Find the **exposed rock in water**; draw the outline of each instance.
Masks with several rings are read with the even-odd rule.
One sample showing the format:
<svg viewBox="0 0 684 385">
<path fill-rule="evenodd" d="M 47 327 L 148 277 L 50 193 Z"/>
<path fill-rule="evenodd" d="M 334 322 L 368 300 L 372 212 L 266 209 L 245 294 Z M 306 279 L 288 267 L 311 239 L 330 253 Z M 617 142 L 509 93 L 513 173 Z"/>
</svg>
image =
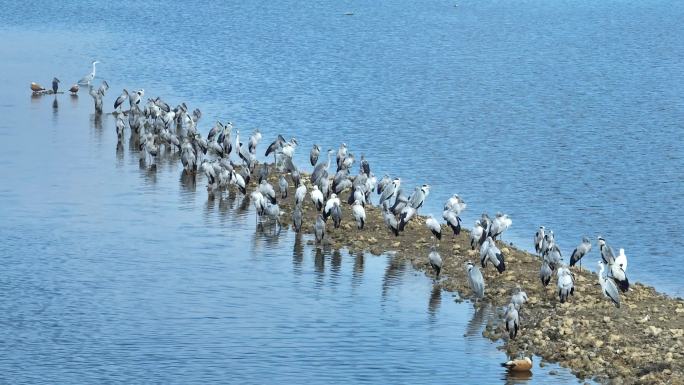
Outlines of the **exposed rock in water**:
<svg viewBox="0 0 684 385">
<path fill-rule="evenodd" d="M 500 320 L 495 323 L 488 323 L 482 334 L 487 338 L 501 341 L 503 350 L 513 353 L 533 354 L 568 368 L 580 378 L 590 378 L 603 383 L 636 383 L 641 384 L 684 383 L 684 302 L 659 293 L 653 288 L 635 282 L 628 293 L 621 294 L 622 306 L 616 309 L 601 293 L 596 273 L 572 267 L 575 278 L 575 292 L 564 305 L 559 302 L 554 278 L 546 289 L 540 284 L 538 276 L 541 263 L 538 257 L 497 241 L 500 248 L 506 255 L 506 271 L 500 275 L 491 264 L 482 270 L 486 285 L 484 301 L 500 308 L 508 304 L 518 283 L 530 298 L 521 310 L 521 328 L 516 339 L 510 340 Z M 395 263 L 407 262 L 431 277 L 435 276 L 427 260 L 433 236 L 423 224 L 424 217 L 418 217 L 397 237 L 384 225 L 381 210 L 366 204 L 366 221 L 364 230 L 358 230 L 354 224 L 350 206 L 342 204 L 342 228 L 334 229 L 331 221 L 326 226 L 326 240 L 334 238 L 334 248 L 347 248 L 354 252 L 367 251 L 375 255 L 393 251 Z M 458 300 L 472 298 L 466 274 L 465 263 L 470 260 L 479 264 L 479 250 L 470 250 L 469 233 L 465 228 L 458 236 L 452 236 L 445 224 L 442 231 L 446 235 L 436 246 L 443 260 L 440 285 L 446 290 L 459 293 Z M 302 232 L 312 237 L 312 224 L 317 214 L 308 196 L 303 205 L 304 222 Z M 284 228 L 292 212 L 295 187 L 290 183 L 288 198 L 279 202 L 280 208 L 286 213 L 282 216 Z M 278 174 L 270 173 L 271 183 L 277 183 Z M 344 202 L 350 192 L 344 192 L 340 196 Z M 256 178 L 252 178 L 250 189 L 255 188 Z M 309 188 L 308 176 L 304 176 Z"/>
</svg>

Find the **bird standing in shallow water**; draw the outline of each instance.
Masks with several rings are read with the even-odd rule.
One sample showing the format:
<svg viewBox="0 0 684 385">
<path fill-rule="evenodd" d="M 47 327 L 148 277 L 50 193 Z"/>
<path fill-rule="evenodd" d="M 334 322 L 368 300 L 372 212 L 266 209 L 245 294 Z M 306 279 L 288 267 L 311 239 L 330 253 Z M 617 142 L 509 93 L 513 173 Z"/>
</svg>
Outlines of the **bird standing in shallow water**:
<svg viewBox="0 0 684 385">
<path fill-rule="evenodd" d="M 78 83 L 80 85 L 90 85 L 90 83 L 94 80 L 96 73 L 96 64 L 101 63 L 98 61 L 93 61 L 92 64 L 92 69 L 91 73 L 83 77 Z"/>
<path fill-rule="evenodd" d="M 73 84 L 69 90 L 73 95 L 77 94 L 79 90 L 79 86 L 78 84 Z"/>
<path fill-rule="evenodd" d="M 58 78 L 54 77 L 52 81 L 52 87 L 53 93 L 55 93 L 56 94 L 58 90 L 60 81 Z"/>
</svg>

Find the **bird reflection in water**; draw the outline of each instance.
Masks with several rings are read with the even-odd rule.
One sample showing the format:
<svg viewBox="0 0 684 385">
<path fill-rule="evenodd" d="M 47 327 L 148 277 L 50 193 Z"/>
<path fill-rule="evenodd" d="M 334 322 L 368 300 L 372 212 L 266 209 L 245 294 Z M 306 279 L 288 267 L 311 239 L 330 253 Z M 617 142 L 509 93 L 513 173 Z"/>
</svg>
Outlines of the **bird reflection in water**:
<svg viewBox="0 0 684 385">
<path fill-rule="evenodd" d="M 468 323 L 466 327 L 465 337 L 472 337 L 481 338 L 482 328 L 486 321 L 491 316 L 492 310 L 492 305 L 487 303 L 481 303 L 476 305 L 474 314 Z"/>
<path fill-rule="evenodd" d="M 220 192 L 217 196 L 218 204 L 218 210 L 221 215 L 219 218 L 221 223 L 225 223 L 226 220 L 235 219 L 229 212 L 234 208 L 235 204 L 235 195 L 231 196 L 229 193 L 225 198 Z"/>
<path fill-rule="evenodd" d="M 382 290 L 382 297 L 383 301 L 386 299 L 389 289 L 393 286 L 400 282 L 401 275 L 403 274 L 406 268 L 406 264 L 398 260 L 393 257 L 390 257 L 383 277 Z"/>
<path fill-rule="evenodd" d="M 282 228 L 274 223 L 260 222 L 256 227 L 255 235 L 257 240 L 262 240 L 267 247 L 272 248 L 276 247 L 280 238 L 279 235 Z"/>
<path fill-rule="evenodd" d="M 196 173 L 189 173 L 185 170 L 183 170 L 180 177 L 180 184 L 183 191 L 187 193 L 194 193 L 196 190 Z"/>
<path fill-rule="evenodd" d="M 505 374 L 504 380 L 506 385 L 512 385 L 527 384 L 532 377 L 532 372 L 530 371 L 519 372 L 513 371 L 509 371 L 507 370 Z"/>
<path fill-rule="evenodd" d="M 430 321 L 434 322 L 436 319 L 436 315 L 438 311 L 441 304 L 442 297 L 442 290 L 440 285 L 434 285 L 431 292 L 428 305 L 428 310 Z"/>
<path fill-rule="evenodd" d="M 146 167 L 144 160 L 140 160 L 140 169 L 141 173 L 144 177 L 145 183 L 147 185 L 156 185 L 157 181 L 157 170 L 156 165 L 152 165 L 151 167 Z"/>
<path fill-rule="evenodd" d="M 131 154 L 139 154 L 140 150 L 140 137 L 137 133 L 133 132 L 132 132 L 129 138 L 128 149 Z"/>
<path fill-rule="evenodd" d="M 56 95 L 55 96 L 52 103 L 52 118 L 53 124 L 57 125 L 58 121 L 58 116 L 59 104 Z"/>
<path fill-rule="evenodd" d="M 95 113 L 91 114 L 91 126 L 97 130 L 97 131 L 101 132 L 103 127 L 102 120 L 102 114 L 98 113 Z"/>
<path fill-rule="evenodd" d="M 364 257 L 365 257 L 363 252 L 357 252 L 354 258 L 354 263 L 352 275 L 352 287 L 357 287 L 361 284 L 363 276 L 364 266 Z"/>
<path fill-rule="evenodd" d="M 337 278 L 339 278 L 340 274 L 342 257 L 340 251 L 336 249 L 332 251 L 331 258 L 331 279 L 332 277 L 334 283 L 337 283 Z"/>
<path fill-rule="evenodd" d="M 69 98 L 71 106 L 74 107 L 76 107 L 78 104 L 78 94 L 76 93 L 71 93 Z"/>
<path fill-rule="evenodd" d="M 324 252 L 319 248 L 314 248 L 314 254 L 315 252 L 314 261 L 314 269 L 316 273 L 316 287 L 319 288 L 323 287 L 325 272 L 325 259 Z"/>
<path fill-rule="evenodd" d="M 302 268 L 304 253 L 304 245 L 302 241 L 302 237 L 301 233 L 296 233 L 295 237 L 293 249 L 293 269 L 296 274 L 300 276 Z"/>
<path fill-rule="evenodd" d="M 117 142 L 116 151 L 117 167 L 119 167 L 123 166 L 124 152 L 124 148 L 123 144 L 119 141 Z"/>
<path fill-rule="evenodd" d="M 236 213 L 243 215 L 249 211 L 250 207 L 250 203 L 251 203 L 249 195 L 246 195 L 242 196 L 236 209 Z M 234 189 L 233 191 L 229 191 L 229 195 L 232 195 L 231 194 L 235 197 L 237 197 L 237 193 Z"/>
</svg>

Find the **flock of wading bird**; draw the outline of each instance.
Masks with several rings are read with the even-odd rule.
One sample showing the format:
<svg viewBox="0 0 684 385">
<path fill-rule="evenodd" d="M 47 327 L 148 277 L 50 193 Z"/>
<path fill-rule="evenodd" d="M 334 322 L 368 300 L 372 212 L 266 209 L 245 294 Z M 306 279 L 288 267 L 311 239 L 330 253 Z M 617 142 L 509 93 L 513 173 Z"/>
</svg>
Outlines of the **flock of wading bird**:
<svg viewBox="0 0 684 385">
<path fill-rule="evenodd" d="M 365 206 L 370 205 L 373 192 L 377 192 L 385 226 L 397 237 L 423 205 L 430 193 L 430 185 L 417 186 L 410 195 L 404 193 L 400 179 L 386 175 L 379 180 L 373 175 L 368 161 L 361 155 L 358 174 L 351 175 L 355 157 L 343 142 L 336 152 L 329 148 L 326 160 L 318 161 L 322 150 L 314 143 L 309 158 L 313 171 L 306 181 L 292 159 L 299 144 L 295 138 L 287 140 L 280 135 L 265 149 L 264 157 L 274 159 L 273 167 L 257 162 L 257 148 L 262 139 L 262 133 L 257 128 L 246 138 L 230 123 L 217 122 L 204 138 L 196 128 L 203 114 L 198 108 L 189 113 L 186 104 L 182 103 L 173 108 L 159 97 L 143 102 L 144 89 L 131 92 L 124 89 L 113 103 L 118 141 L 122 141 L 127 127 L 139 145 L 141 164 L 153 168 L 160 151 L 178 151 L 185 172 L 192 175 L 202 171 L 208 180 L 207 188 L 210 194 L 219 195 L 230 188 L 235 188 L 245 197 L 251 178 L 257 178 L 257 186 L 249 195 L 256 211 L 256 221 L 268 220 L 280 229 L 280 218 L 284 213 L 278 205 L 278 200 L 287 198 L 290 182 L 294 187 L 295 193 L 292 217 L 293 231 L 300 232 L 305 219 L 302 206 L 308 195 L 318 213 L 313 224 L 316 245 L 322 244 L 326 235 L 326 223 L 332 218 L 333 230 L 339 228 L 343 218 L 341 194 L 348 192 L 347 202 L 359 232 L 363 230 L 366 220 Z M 565 265 L 553 232 L 541 226 L 534 236 L 534 248 L 541 260 L 539 276 L 543 286 L 547 288 L 555 272 L 558 297 L 562 304 L 574 293 L 575 278 L 571 268 L 592 250 L 591 241 L 585 236 L 570 256 L 569 266 Z M 485 268 L 490 263 L 502 274 L 506 269 L 504 254 L 495 243 L 513 223 L 507 214 L 497 213 L 493 220 L 484 212 L 475 223 L 470 235 L 470 245 L 473 250 L 479 249 L 481 267 Z M 620 307 L 620 291 L 627 292 L 630 286 L 626 275 L 627 259 L 622 248 L 617 256 L 600 235 L 597 242 L 601 254 L 599 280 L 603 293 L 616 307 Z M 527 294 L 518 286 L 504 313 L 505 327 L 511 339 L 517 336 L 520 320 L 518 312 L 527 300 Z M 455 236 L 461 232 L 461 213 L 468 205 L 455 193 L 444 205 L 442 217 Z M 92 72 L 79 82 L 87 85 L 94 102 L 96 115 L 103 113 L 103 99 L 110 86 L 104 81 L 95 89 L 91 84 L 95 75 L 95 61 Z M 485 283 L 479 266 L 469 260 L 465 266 L 471 290 L 477 299 L 484 297 Z M 444 261 L 433 244 L 428 255 L 428 261 L 438 280 Z M 438 241 L 442 239 L 442 225 L 431 214 L 424 223 Z M 277 189 L 267 179 L 273 173 L 277 174 Z M 524 360 L 510 365 L 524 367 L 532 366 Z M 331 177 L 332 155 L 335 155 L 336 171 Z M 126 100 L 129 108 L 123 111 Z"/>
</svg>

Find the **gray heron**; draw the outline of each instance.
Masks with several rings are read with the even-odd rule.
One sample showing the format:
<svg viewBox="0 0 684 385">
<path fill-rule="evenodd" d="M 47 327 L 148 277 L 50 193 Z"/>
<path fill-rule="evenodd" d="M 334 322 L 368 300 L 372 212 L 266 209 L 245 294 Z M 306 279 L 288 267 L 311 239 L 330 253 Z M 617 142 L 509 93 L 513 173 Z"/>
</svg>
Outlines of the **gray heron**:
<svg viewBox="0 0 684 385">
<path fill-rule="evenodd" d="M 311 198 L 312 201 L 317 211 L 321 211 L 323 207 L 324 203 L 324 197 L 322 193 L 319 189 L 317 185 L 314 185 L 310 194 Z"/>
<path fill-rule="evenodd" d="M 262 180 L 260 184 L 259 185 L 259 190 L 264 196 L 271 204 L 275 204 L 276 202 L 276 194 L 274 189 L 272 185 L 265 180 Z"/>
<path fill-rule="evenodd" d="M 570 266 L 574 266 L 579 260 L 580 264 L 580 271 L 581 269 L 581 260 L 585 255 L 589 253 L 592 247 L 591 242 L 587 237 L 583 237 L 582 241 L 573 251 L 570 258 Z"/>
<path fill-rule="evenodd" d="M 544 260 L 543 259 L 539 275 L 541 282 L 544 287 L 547 287 L 550 281 L 553 272 L 549 265 L 548 261 Z"/>
<path fill-rule="evenodd" d="M 327 174 L 327 170 L 329 169 L 331 161 L 333 150 L 329 148 L 328 153 L 328 158 L 327 163 L 320 163 L 316 165 L 311 175 L 310 179 L 312 183 L 317 184 L 322 177 L 323 177 L 324 173 Z"/>
<path fill-rule="evenodd" d="M 496 246 L 495 242 L 492 237 L 488 237 L 485 241 L 480 248 L 481 267 L 485 268 L 488 261 L 492 263 L 500 274 L 506 270 L 504 256 L 500 249 Z"/>
<path fill-rule="evenodd" d="M 320 153 L 320 147 L 316 144 L 314 144 L 310 152 L 310 156 L 309 158 L 311 166 L 314 167 L 316 166 Z"/>
<path fill-rule="evenodd" d="M 598 262 L 600 268 L 598 276 L 600 286 L 605 297 L 609 298 L 613 302 L 617 308 L 620 308 L 620 297 L 618 289 L 614 281 L 608 277 L 604 276 L 604 267 L 605 265 L 603 261 Z"/>
<path fill-rule="evenodd" d="M 362 230 L 364 227 L 366 219 L 366 215 L 364 207 L 360 201 L 359 200 L 355 200 L 354 204 L 352 206 L 352 213 L 355 220 L 357 224 L 357 229 Z"/>
<path fill-rule="evenodd" d="M 323 240 L 325 235 L 325 222 L 322 214 L 318 214 L 314 227 L 314 231 L 316 240 L 316 243 L 320 244 Z"/>
<path fill-rule="evenodd" d="M 409 205 L 417 211 L 423 205 L 425 200 L 428 196 L 430 192 L 430 185 L 424 183 L 421 187 L 417 187 L 416 189 L 409 199 Z"/>
<path fill-rule="evenodd" d="M 519 327 L 519 315 L 514 304 L 513 303 L 509 303 L 504 315 L 505 324 L 506 330 L 509 334 L 510 339 L 515 339 L 518 333 Z"/>
<path fill-rule="evenodd" d="M 307 190 L 306 185 L 302 184 L 296 189 L 295 194 L 295 204 L 300 206 L 303 202 L 306 196 Z"/>
<path fill-rule="evenodd" d="M 505 231 L 512 225 L 512 221 L 507 214 L 497 213 L 495 218 L 492 222 L 488 235 L 492 237 L 495 240 L 502 235 L 504 231 Z"/>
<path fill-rule="evenodd" d="M 560 267 L 557 271 L 557 276 L 558 278 L 557 283 L 559 299 L 560 302 L 563 303 L 567 300 L 570 295 L 574 295 L 574 276 L 572 272 L 566 267 Z"/>
<path fill-rule="evenodd" d="M 122 94 L 118 97 L 117 98 L 114 103 L 114 107 L 115 111 L 119 111 L 119 109 L 123 104 L 125 100 L 129 97 L 129 94 L 127 90 L 125 89 L 123 89 Z"/>
<path fill-rule="evenodd" d="M 478 298 L 483 298 L 485 290 L 485 284 L 484 279 L 481 272 L 478 267 L 469 261 L 466 266 L 468 278 L 469 285 L 474 295 Z"/>
<path fill-rule="evenodd" d="M 545 231 L 545 227 L 541 225 L 535 234 L 534 239 L 534 244 L 536 253 L 539 255 L 541 254 L 543 239 L 544 241 Z"/>
<path fill-rule="evenodd" d="M 480 220 L 477 220 L 471 232 L 470 237 L 470 245 L 472 250 L 475 250 L 477 248 L 484 233 L 484 229 L 482 225 Z"/>
<path fill-rule="evenodd" d="M 437 251 L 435 246 L 432 246 L 430 252 L 428 256 L 428 260 L 430 265 L 435 272 L 435 279 L 438 279 L 443 265 L 443 261 L 440 255 Z"/>
<path fill-rule="evenodd" d="M 392 198 L 397 192 L 401 185 L 401 178 L 394 178 L 390 184 L 385 185 L 382 191 L 378 204 L 381 205 L 386 201 Z"/>
<path fill-rule="evenodd" d="M 101 63 L 97 60 L 92 62 L 92 69 L 91 73 L 88 74 L 83 77 L 78 83 L 80 85 L 90 85 L 90 83 L 94 80 L 96 73 L 96 64 Z"/>
<path fill-rule="evenodd" d="M 281 199 L 286 199 L 288 195 L 288 189 L 289 185 L 284 175 L 281 175 L 279 179 L 279 189 L 281 197 Z"/>
<path fill-rule="evenodd" d="M 425 223 L 427 227 L 435 237 L 439 240 L 441 240 L 442 235 L 441 234 L 441 226 L 437 220 L 436 220 L 432 214 L 430 214 L 426 220 Z"/>
<path fill-rule="evenodd" d="M 511 298 L 511 302 L 515 305 L 516 309 L 519 310 L 523 307 L 521 306 L 528 301 L 528 297 L 526 293 L 519 287 L 521 286 L 516 286 L 515 291 Z"/>
<path fill-rule="evenodd" d="M 448 225 L 452 230 L 454 236 L 459 235 L 461 230 L 461 218 L 453 211 L 449 210 L 445 210 L 443 213 L 443 217 Z"/>
<path fill-rule="evenodd" d="M 395 236 L 398 236 L 399 232 L 398 227 L 399 225 L 397 220 L 393 213 L 389 210 L 386 205 L 383 205 L 383 218 L 384 222 L 389 229 L 390 229 Z"/>
<path fill-rule="evenodd" d="M 301 205 L 295 205 L 292 216 L 293 226 L 295 233 L 299 233 L 301 231 L 302 223 L 302 216 L 303 218 L 302 210 L 300 206 Z"/>
</svg>

